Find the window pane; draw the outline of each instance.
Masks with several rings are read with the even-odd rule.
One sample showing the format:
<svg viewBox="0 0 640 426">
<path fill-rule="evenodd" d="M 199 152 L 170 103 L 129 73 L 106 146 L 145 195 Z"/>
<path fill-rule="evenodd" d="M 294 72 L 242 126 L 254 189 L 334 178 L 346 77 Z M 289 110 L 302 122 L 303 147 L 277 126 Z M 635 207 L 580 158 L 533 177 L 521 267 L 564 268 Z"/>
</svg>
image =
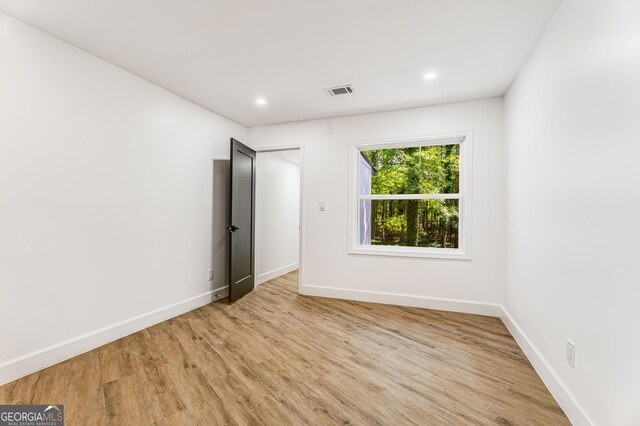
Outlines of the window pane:
<svg viewBox="0 0 640 426">
<path fill-rule="evenodd" d="M 361 151 L 360 166 L 360 194 L 450 194 L 459 192 L 459 176 L 460 144 L 385 149 Z"/>
<path fill-rule="evenodd" d="M 432 199 L 428 200 L 360 200 L 360 244 L 373 245 L 442 248 L 458 248 L 459 216 L 459 203 L 457 199 L 449 200 Z"/>
</svg>

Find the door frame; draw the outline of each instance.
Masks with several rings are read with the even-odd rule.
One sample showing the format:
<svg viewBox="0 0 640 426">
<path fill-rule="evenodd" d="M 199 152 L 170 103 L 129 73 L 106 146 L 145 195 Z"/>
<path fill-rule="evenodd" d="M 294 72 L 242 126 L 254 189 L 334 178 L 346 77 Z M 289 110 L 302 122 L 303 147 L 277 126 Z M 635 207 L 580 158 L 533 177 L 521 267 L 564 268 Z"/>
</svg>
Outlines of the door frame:
<svg viewBox="0 0 640 426">
<path fill-rule="evenodd" d="M 288 144 L 286 145 L 273 145 L 257 147 L 252 147 L 257 154 L 263 153 L 294 150 L 299 150 L 300 154 L 300 189 L 299 200 L 300 202 L 299 209 L 299 278 L 298 292 L 300 295 L 305 282 L 304 267 L 304 256 L 306 252 L 306 243 L 304 229 L 305 218 L 304 203 L 305 199 L 304 182 L 305 154 L 305 148 L 304 144 Z M 254 265 L 254 268 L 257 272 L 257 265 Z M 257 156 L 255 161 L 259 161 Z"/>
</svg>

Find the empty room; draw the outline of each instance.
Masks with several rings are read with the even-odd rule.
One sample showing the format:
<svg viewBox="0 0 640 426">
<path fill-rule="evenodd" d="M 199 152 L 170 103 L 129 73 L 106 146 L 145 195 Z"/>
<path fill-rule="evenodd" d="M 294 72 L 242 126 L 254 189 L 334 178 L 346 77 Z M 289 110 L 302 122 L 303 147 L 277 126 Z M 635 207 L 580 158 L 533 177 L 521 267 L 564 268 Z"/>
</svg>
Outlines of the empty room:
<svg viewBox="0 0 640 426">
<path fill-rule="evenodd" d="M 640 156 L 640 1 L 631 0 L 0 0 L 0 426 L 127 425 L 554 425 L 640 426 L 640 173 L 636 163 Z"/>
</svg>

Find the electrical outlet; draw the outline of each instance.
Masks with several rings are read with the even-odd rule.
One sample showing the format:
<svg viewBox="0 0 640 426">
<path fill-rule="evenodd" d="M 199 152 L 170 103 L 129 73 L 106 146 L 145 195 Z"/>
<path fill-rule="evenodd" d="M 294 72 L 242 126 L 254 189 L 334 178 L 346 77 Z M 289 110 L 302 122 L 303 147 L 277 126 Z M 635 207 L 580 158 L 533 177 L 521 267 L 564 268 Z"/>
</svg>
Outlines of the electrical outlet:
<svg viewBox="0 0 640 426">
<path fill-rule="evenodd" d="M 209 269 L 208 272 L 208 281 L 212 281 L 213 279 L 213 269 Z"/>
<path fill-rule="evenodd" d="M 575 368 L 575 345 L 571 340 L 567 339 L 566 344 L 566 360 L 569 365 L 573 368 Z"/>
</svg>

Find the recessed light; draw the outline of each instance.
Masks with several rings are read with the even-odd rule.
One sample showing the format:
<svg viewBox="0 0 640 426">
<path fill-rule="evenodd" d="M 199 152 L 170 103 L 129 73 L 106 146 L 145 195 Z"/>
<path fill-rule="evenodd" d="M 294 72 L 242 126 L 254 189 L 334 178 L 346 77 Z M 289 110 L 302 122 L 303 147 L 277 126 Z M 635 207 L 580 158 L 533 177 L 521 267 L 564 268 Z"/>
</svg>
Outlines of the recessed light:
<svg viewBox="0 0 640 426">
<path fill-rule="evenodd" d="M 257 105 L 262 106 L 266 105 L 267 103 L 266 99 L 262 98 L 257 98 L 255 102 Z"/>
<path fill-rule="evenodd" d="M 436 72 L 430 72 L 424 75 L 424 79 L 429 80 L 435 79 L 438 75 Z"/>
</svg>

